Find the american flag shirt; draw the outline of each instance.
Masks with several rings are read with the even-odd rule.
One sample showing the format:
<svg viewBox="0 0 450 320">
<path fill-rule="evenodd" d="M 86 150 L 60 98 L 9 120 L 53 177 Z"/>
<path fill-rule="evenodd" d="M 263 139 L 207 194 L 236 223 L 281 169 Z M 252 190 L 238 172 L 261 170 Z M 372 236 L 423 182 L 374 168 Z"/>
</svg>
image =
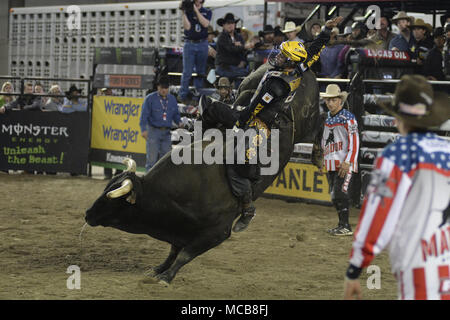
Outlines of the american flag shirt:
<svg viewBox="0 0 450 320">
<path fill-rule="evenodd" d="M 358 172 L 358 166 L 357 162 L 359 149 L 359 142 L 358 127 L 356 119 L 352 113 L 345 109 L 341 109 L 336 115 L 332 116 L 330 111 L 328 112 L 328 116 L 325 122 L 324 131 L 321 144 L 324 151 L 324 164 L 327 171 L 337 171 L 339 168 L 342 162 L 350 162 L 350 172 Z"/>
<path fill-rule="evenodd" d="M 350 260 L 351 265 L 361 268 L 367 267 L 375 256 L 388 246 L 392 271 L 397 280 L 399 299 L 450 299 L 450 222 L 443 223 L 444 212 L 448 212 L 450 196 L 450 142 L 433 133 L 410 133 L 385 148 L 382 154 L 376 161 L 371 180 L 365 198 L 356 230 Z"/>
</svg>

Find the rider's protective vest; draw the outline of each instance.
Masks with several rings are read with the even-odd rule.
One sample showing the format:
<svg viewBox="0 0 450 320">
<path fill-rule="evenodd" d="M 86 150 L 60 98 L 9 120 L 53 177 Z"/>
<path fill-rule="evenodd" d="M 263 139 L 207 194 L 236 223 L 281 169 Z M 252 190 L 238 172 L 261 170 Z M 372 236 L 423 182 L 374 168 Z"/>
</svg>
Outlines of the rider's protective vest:
<svg viewBox="0 0 450 320">
<path fill-rule="evenodd" d="M 270 127 L 278 114 L 293 98 L 298 87 L 301 81 L 301 77 L 295 72 L 288 73 L 288 72 L 268 70 L 261 80 L 252 98 L 249 106 L 240 113 L 238 127 L 245 128 L 251 121 L 257 117 L 263 121 L 266 125 Z"/>
</svg>

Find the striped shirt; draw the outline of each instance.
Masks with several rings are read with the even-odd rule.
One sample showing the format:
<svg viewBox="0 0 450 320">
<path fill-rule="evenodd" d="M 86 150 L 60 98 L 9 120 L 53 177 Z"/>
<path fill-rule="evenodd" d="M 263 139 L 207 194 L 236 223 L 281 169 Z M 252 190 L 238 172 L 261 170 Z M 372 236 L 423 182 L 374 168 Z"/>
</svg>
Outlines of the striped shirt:
<svg viewBox="0 0 450 320">
<path fill-rule="evenodd" d="M 356 119 L 352 113 L 345 109 L 341 109 L 336 115 L 332 116 L 330 112 L 328 112 L 328 116 L 325 122 L 324 131 L 322 139 L 322 147 L 324 151 L 324 164 L 328 172 L 329 171 L 337 171 L 341 165 L 342 162 L 347 162 L 351 164 L 350 168 L 351 172 L 358 172 L 358 163 L 357 163 L 359 148 L 359 142 L 358 127 Z"/>
<path fill-rule="evenodd" d="M 449 210 L 450 190 L 450 143 L 433 133 L 411 133 L 386 147 L 381 156 L 377 159 L 361 212 L 350 257 L 350 264 L 360 268 L 367 267 L 375 256 L 388 246 L 392 271 L 398 281 L 398 295 L 400 299 L 450 299 L 450 222 L 443 223 L 443 212 Z"/>
</svg>

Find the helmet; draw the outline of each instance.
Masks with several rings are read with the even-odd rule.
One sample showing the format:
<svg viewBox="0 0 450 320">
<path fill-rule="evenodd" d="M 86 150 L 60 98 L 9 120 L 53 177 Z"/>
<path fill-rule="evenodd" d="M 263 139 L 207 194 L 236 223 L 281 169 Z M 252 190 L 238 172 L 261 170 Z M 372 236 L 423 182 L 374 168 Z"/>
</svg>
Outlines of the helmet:
<svg viewBox="0 0 450 320">
<path fill-rule="evenodd" d="M 287 67 L 294 68 L 297 64 L 305 61 L 307 57 L 307 52 L 302 42 L 294 41 L 286 41 L 280 44 L 279 49 L 273 51 L 269 57 L 269 63 L 273 66 L 279 68 L 285 68 Z"/>
</svg>

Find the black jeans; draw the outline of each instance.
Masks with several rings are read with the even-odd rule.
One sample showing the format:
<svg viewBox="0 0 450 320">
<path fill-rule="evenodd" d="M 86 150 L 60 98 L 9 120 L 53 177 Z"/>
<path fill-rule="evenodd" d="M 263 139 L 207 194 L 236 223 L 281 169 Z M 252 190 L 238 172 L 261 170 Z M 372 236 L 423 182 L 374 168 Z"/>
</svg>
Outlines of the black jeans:
<svg viewBox="0 0 450 320">
<path fill-rule="evenodd" d="M 329 186 L 329 190 L 331 197 L 332 202 L 338 211 L 340 211 L 343 209 L 349 209 L 350 203 L 350 193 L 348 188 L 346 192 L 343 191 L 343 187 L 345 182 L 345 177 L 343 178 L 339 177 L 338 171 L 332 171 L 327 173 L 328 182 Z M 348 182 L 348 186 L 350 185 L 351 179 Z"/>
</svg>

